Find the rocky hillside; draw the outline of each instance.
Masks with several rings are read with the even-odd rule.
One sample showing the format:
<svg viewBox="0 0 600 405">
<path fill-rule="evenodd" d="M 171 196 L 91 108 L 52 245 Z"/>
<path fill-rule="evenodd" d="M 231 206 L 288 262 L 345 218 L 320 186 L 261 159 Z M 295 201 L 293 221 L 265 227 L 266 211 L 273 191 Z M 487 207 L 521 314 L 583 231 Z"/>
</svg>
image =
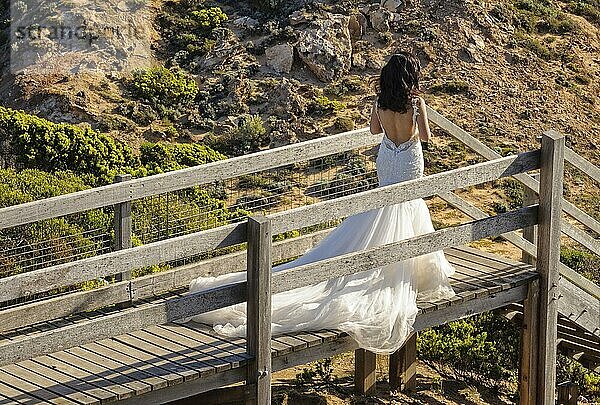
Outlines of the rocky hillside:
<svg viewBox="0 0 600 405">
<path fill-rule="evenodd" d="M 8 52 L 4 52 L 0 96 L 6 107 L 20 108 L 50 120 L 86 124 L 127 142 L 135 149 L 144 141 L 202 142 L 231 156 L 365 126 L 375 93 L 371 82 L 390 54 L 401 49 L 415 51 L 424 66 L 422 92 L 430 105 L 504 155 L 537 146 L 536 137 L 551 127 L 567 134 L 567 144 L 594 163 L 600 164 L 599 51 L 600 12 L 597 0 L 564 1 L 560 0 L 384 0 L 381 5 L 354 0 L 336 1 L 246 1 L 156 0 L 146 3 L 152 17 L 143 30 L 151 37 L 157 68 L 118 74 L 37 75 L 11 75 L 7 63 Z M 592 185 L 573 172 L 566 192 L 600 216 L 600 203 L 588 192 Z M 449 152 L 440 169 L 456 167 L 461 157 Z M 256 130 L 239 132 L 240 122 L 253 124 Z M 121 57 L 134 58 L 132 52 Z"/>
<path fill-rule="evenodd" d="M 600 160 L 598 93 L 598 13 L 593 0 L 575 2 L 518 0 L 482 1 L 391 0 L 370 6 L 358 1 L 326 2 L 294 1 L 270 8 L 245 2 L 178 0 L 151 3 L 156 18 L 147 32 L 160 33 L 153 45 L 157 62 L 195 82 L 198 88 L 188 99 L 155 100 L 161 95 L 159 86 L 170 86 L 164 75 L 145 76 L 154 87 L 148 94 L 136 90 L 136 82 L 131 75 L 80 74 L 75 76 L 13 77 L 4 63 L 0 92 L 6 106 L 21 108 L 58 122 L 86 123 L 124 139 L 165 138 L 171 140 L 199 140 L 208 133 L 226 134 L 242 114 L 259 114 L 268 129 L 259 147 L 274 146 L 365 125 L 374 92 L 368 81 L 396 49 L 416 51 L 425 67 L 422 88 L 428 103 L 491 145 L 514 150 L 535 146 L 535 137 L 550 127 L 567 133 L 569 145 L 596 163 Z"/>
</svg>

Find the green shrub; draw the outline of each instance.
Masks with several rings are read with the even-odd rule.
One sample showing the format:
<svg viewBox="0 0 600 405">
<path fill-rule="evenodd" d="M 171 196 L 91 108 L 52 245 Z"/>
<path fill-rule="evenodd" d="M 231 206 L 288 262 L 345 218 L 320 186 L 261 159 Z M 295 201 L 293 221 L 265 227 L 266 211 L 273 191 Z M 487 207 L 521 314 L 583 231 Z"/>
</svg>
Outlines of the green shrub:
<svg viewBox="0 0 600 405">
<path fill-rule="evenodd" d="M 219 137 L 213 135 L 207 136 L 203 141 L 213 148 L 234 156 L 242 155 L 258 151 L 263 147 L 268 146 L 270 139 L 268 135 L 262 119 L 257 115 L 243 115 L 236 128 Z"/>
<path fill-rule="evenodd" d="M 571 13 L 585 17 L 589 21 L 596 24 L 600 24 L 600 1 L 596 0 L 579 0 L 577 1 L 570 1 L 567 6 L 568 9 Z"/>
<path fill-rule="evenodd" d="M 191 12 L 191 17 L 196 24 L 196 28 L 200 31 L 205 33 L 211 31 L 215 28 L 220 27 L 228 20 L 228 16 L 222 11 L 220 7 L 212 7 L 210 8 L 206 8 Z"/>
<path fill-rule="evenodd" d="M 180 70 L 170 70 L 164 67 L 155 67 L 147 69 L 137 70 L 133 72 L 133 77 L 129 83 L 135 95 L 155 106 L 167 106 L 188 105 L 194 100 L 198 92 L 198 87 L 195 81 Z"/>
<path fill-rule="evenodd" d="M 337 112 L 346 108 L 346 103 L 335 100 L 330 99 L 324 95 L 319 95 L 313 100 L 308 104 L 308 109 L 309 114 L 324 115 L 333 114 L 331 113 Z"/>
<path fill-rule="evenodd" d="M 154 174 L 177 170 L 191 166 L 195 166 L 226 159 L 226 156 L 214 150 L 207 146 L 195 143 L 190 144 L 172 143 L 152 143 L 148 142 L 141 145 L 140 152 L 140 159 L 141 163 L 146 169 L 148 174 Z"/>
<path fill-rule="evenodd" d="M 0 252 L 8 252 L 4 254 L 0 253 L 0 269 L 5 275 L 21 273 L 25 264 L 34 267 L 49 263 L 55 264 L 72 261 L 74 257 L 81 258 L 98 254 L 102 248 L 102 238 L 99 239 L 85 231 L 95 230 L 99 233 L 112 233 L 112 216 L 103 210 L 93 210 L 70 216 L 46 220 L 3 230 L 0 234 Z M 89 188 L 84 180 L 71 173 L 65 172 L 47 173 L 42 171 L 29 169 L 18 172 L 13 169 L 0 169 L 0 208 L 79 191 Z M 10 253 L 13 248 L 20 253 L 15 255 Z"/>
<path fill-rule="evenodd" d="M 463 81 L 457 80 L 454 80 L 444 83 L 431 86 L 430 91 L 433 94 L 439 94 L 444 93 L 452 95 L 463 94 L 468 94 L 470 89 L 468 83 Z"/>
<path fill-rule="evenodd" d="M 562 263 L 593 281 L 597 284 L 600 284 L 600 256 L 574 249 L 568 248 L 561 248 L 561 255 L 560 259 Z"/>
<path fill-rule="evenodd" d="M 493 384 L 497 380 L 512 380 L 516 379 L 519 354 L 519 329 L 512 321 L 492 312 L 488 312 L 449 323 L 418 333 L 417 346 L 418 357 L 424 360 L 441 362 L 449 366 L 458 374 L 476 379 L 483 377 Z"/>
<path fill-rule="evenodd" d="M 516 17 L 516 25 L 529 32 L 549 32 L 557 34 L 562 34 L 574 31 L 578 29 L 578 25 L 549 0 L 518 0 L 514 3 L 517 10 Z"/>
<path fill-rule="evenodd" d="M 14 110 L 0 106 L 0 145 L 4 145 L 4 155 L 9 157 L 14 162 L 4 162 L 7 167 L 13 163 L 23 168 L 33 168 L 51 172 L 68 170 L 80 175 L 89 175 L 94 176 L 99 184 L 111 182 L 117 172 L 131 172 L 138 163 L 129 146 L 112 138 L 106 134 L 95 131 L 88 127 L 82 128 L 72 124 L 64 123 L 58 124 L 21 111 Z"/>
</svg>

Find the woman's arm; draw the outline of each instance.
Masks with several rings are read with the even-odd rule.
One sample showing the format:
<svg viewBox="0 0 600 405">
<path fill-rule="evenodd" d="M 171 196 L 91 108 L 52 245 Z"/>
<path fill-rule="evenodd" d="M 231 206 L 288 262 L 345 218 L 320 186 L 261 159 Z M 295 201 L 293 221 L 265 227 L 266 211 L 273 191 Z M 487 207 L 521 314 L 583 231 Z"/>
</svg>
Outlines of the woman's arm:
<svg viewBox="0 0 600 405">
<path fill-rule="evenodd" d="M 376 101 L 373 105 L 371 113 L 370 126 L 370 132 L 373 134 L 378 134 L 383 132 L 376 110 Z"/>
<path fill-rule="evenodd" d="M 429 127 L 426 107 L 426 103 L 422 97 L 419 97 L 419 114 L 417 118 L 417 122 L 419 131 L 420 139 L 424 142 L 429 142 L 431 135 L 430 127 Z"/>
</svg>

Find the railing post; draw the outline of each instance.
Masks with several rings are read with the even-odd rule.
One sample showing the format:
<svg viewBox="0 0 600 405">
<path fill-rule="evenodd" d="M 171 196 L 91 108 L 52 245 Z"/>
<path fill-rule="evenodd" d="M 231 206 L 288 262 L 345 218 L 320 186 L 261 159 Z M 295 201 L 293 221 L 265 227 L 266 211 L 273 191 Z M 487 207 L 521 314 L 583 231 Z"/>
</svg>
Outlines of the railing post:
<svg viewBox="0 0 600 405">
<path fill-rule="evenodd" d="M 539 326 L 538 385 L 538 393 L 537 404 L 546 405 L 555 405 L 557 335 L 558 295 L 560 247 L 563 183 L 565 137 L 555 131 L 548 131 L 543 134 L 541 142 L 541 161 L 539 201 L 539 219 L 536 268 L 540 276 Z"/>
<path fill-rule="evenodd" d="M 247 280 L 248 295 L 247 300 L 247 350 L 249 355 L 253 356 L 253 360 L 249 363 L 247 371 L 247 383 L 250 391 L 246 404 L 270 404 L 271 400 L 271 266 L 272 262 L 271 253 L 272 232 L 270 220 L 264 216 L 256 215 L 248 218 Z"/>
<path fill-rule="evenodd" d="M 131 201 L 119 203 L 114 206 L 114 224 L 115 242 L 114 249 L 115 251 L 123 249 L 127 249 L 132 247 L 132 229 L 131 206 Z M 117 282 L 131 279 L 131 271 L 126 271 L 116 275 L 116 280 Z M 115 177 L 114 183 L 119 183 L 131 180 L 131 174 L 122 174 Z"/>
<path fill-rule="evenodd" d="M 416 388 L 416 357 L 417 333 L 413 332 L 407 339 L 404 345 L 396 352 L 391 355 L 389 361 L 389 382 L 391 390 L 399 390 L 403 392 L 417 389 Z"/>
<path fill-rule="evenodd" d="M 525 207 L 536 204 L 538 201 L 538 197 L 536 193 L 528 187 L 524 186 L 523 206 Z M 535 244 L 537 240 L 537 225 L 532 226 L 524 228 L 523 231 L 523 238 L 530 242 Z M 525 251 L 522 252 L 522 262 L 532 265 L 536 266 L 536 258 L 531 255 Z M 533 180 L 539 181 L 539 174 L 536 173 L 531 176 L 535 179 Z"/>
<path fill-rule="evenodd" d="M 355 374 L 354 378 L 355 382 L 355 391 L 359 394 L 370 394 L 375 391 L 376 383 L 376 354 L 364 349 L 357 349 L 355 352 Z"/>
</svg>

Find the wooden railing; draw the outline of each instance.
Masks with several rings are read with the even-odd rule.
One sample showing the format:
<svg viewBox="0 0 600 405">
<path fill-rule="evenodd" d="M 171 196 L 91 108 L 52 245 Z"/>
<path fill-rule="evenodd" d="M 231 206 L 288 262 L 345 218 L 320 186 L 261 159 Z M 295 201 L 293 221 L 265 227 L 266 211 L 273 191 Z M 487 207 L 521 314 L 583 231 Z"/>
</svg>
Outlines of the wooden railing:
<svg viewBox="0 0 600 405">
<path fill-rule="evenodd" d="M 93 290 L 59 295 L 0 310 L 0 332 L 124 302 L 139 302 L 165 292 L 187 286 L 192 279 L 212 268 L 218 274 L 248 269 L 248 282 L 241 282 L 198 293 L 192 293 L 159 302 L 136 305 L 102 317 L 90 319 L 32 336 L 23 336 L 0 345 L 0 366 L 105 338 L 176 320 L 242 302 L 248 301 L 248 352 L 256 358 L 249 377 L 261 396 L 267 395 L 261 378 L 269 374 L 270 354 L 267 337 L 270 332 L 269 303 L 271 294 L 378 267 L 412 257 L 492 236 L 502 235 L 536 257 L 540 274 L 540 294 L 546 297 L 540 304 L 540 322 L 547 322 L 542 329 L 551 333 L 541 339 L 548 344 L 538 362 L 541 371 L 554 361 L 551 353 L 557 340 L 552 335 L 552 319 L 556 320 L 556 305 L 550 297 L 558 285 L 560 216 L 561 208 L 595 231 L 595 220 L 562 199 L 562 159 L 565 139 L 552 131 L 543 135 L 542 149 L 502 158 L 430 109 L 430 119 L 492 160 L 486 162 L 260 217 L 252 217 L 246 222 L 228 225 L 131 248 L 122 240 L 122 250 L 11 276 L 0 279 L 0 302 L 71 286 L 86 281 L 117 274 L 125 274 L 121 281 Z M 94 189 L 0 209 L 0 229 L 112 205 L 118 205 L 117 221 L 126 221 L 129 203 L 140 198 L 230 178 L 375 144 L 382 139 L 363 129 L 329 137 L 145 178 L 125 181 Z M 473 217 L 474 221 L 413 238 L 300 266 L 271 275 L 271 262 L 291 257 L 304 251 L 313 236 L 271 244 L 271 236 L 389 205 L 438 194 Z M 503 178 L 513 176 L 537 191 L 542 183 L 540 203 L 491 217 L 462 200 L 451 191 Z M 190 257 L 248 241 L 248 250 L 142 277 L 128 279 L 127 274 L 134 269 Z M 541 226 L 537 247 L 511 231 L 536 225 Z M 596 285 L 561 267 L 560 272 L 595 294 Z M 533 179 L 526 172 L 542 169 L 540 183 Z M 593 242 L 572 231 L 574 237 L 593 247 Z M 586 166 L 585 172 L 595 177 L 597 168 Z M 582 162 L 571 155 L 572 161 Z"/>
</svg>

